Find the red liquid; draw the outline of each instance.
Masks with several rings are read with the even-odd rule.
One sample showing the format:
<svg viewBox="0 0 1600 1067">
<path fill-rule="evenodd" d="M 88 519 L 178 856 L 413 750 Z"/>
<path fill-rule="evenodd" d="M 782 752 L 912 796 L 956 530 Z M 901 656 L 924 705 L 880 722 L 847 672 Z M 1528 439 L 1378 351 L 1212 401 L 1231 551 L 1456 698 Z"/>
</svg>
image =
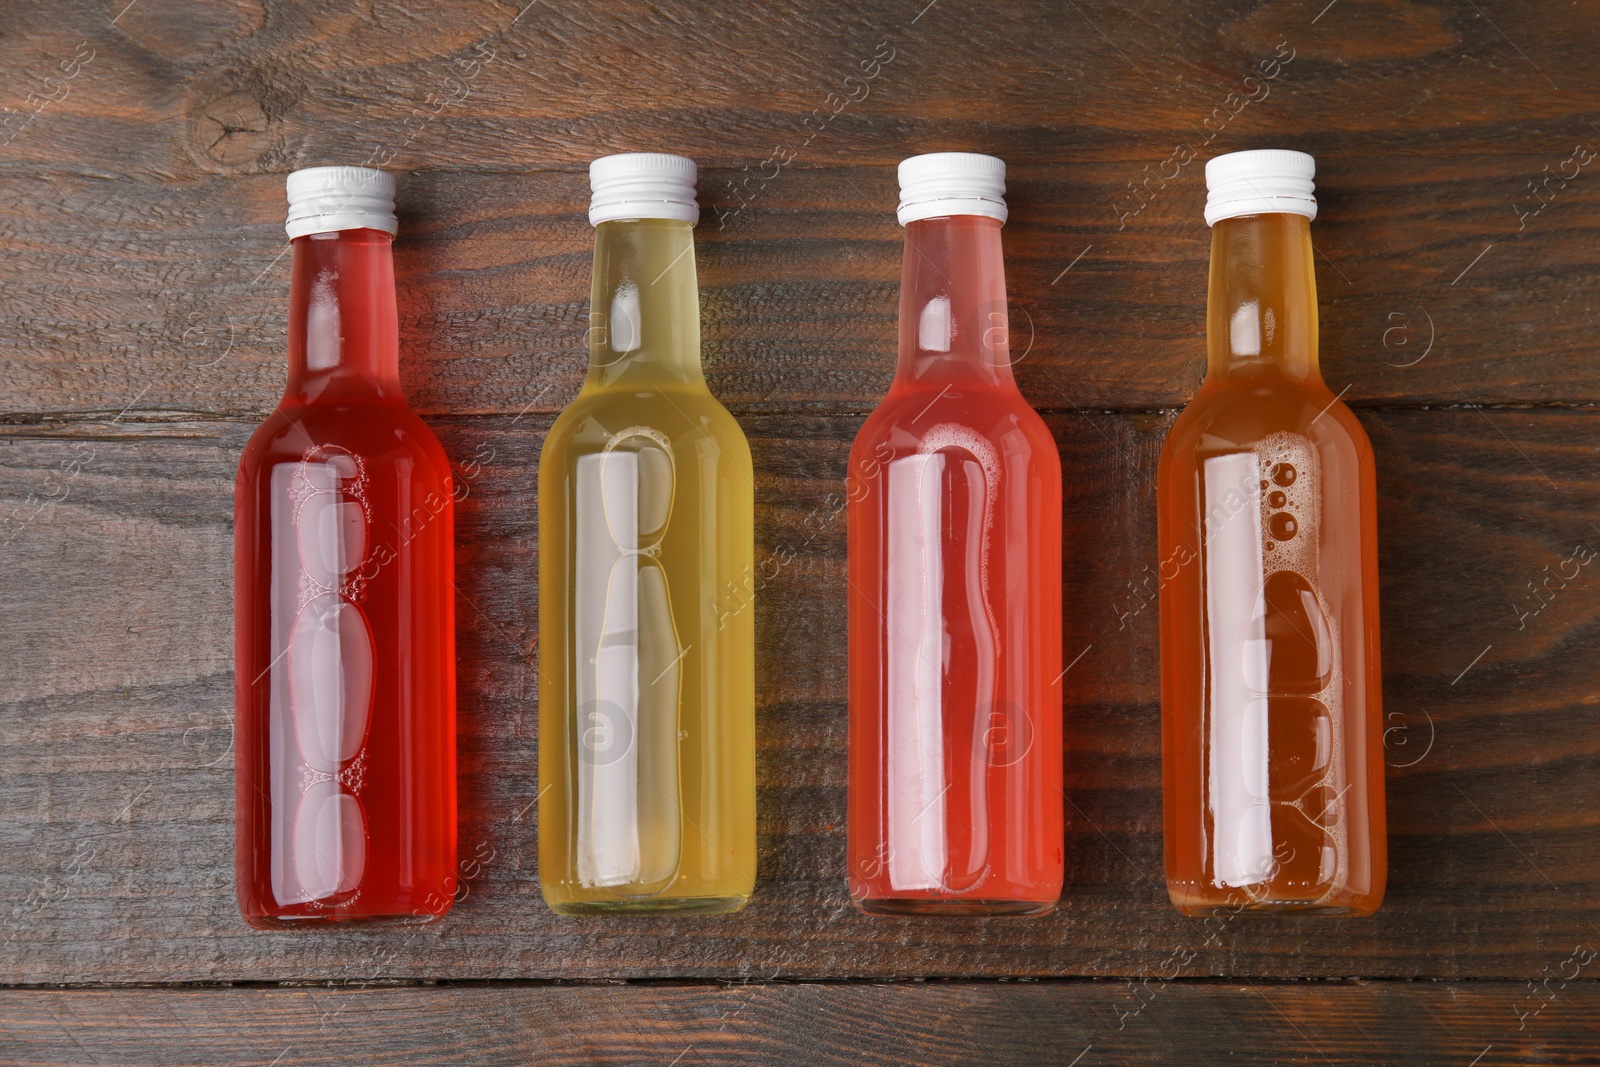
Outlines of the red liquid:
<svg viewBox="0 0 1600 1067">
<path fill-rule="evenodd" d="M 236 491 L 236 879 L 241 912 L 252 926 L 267 927 L 350 920 L 432 920 L 452 904 L 456 844 L 452 490 L 448 461 L 435 436 L 408 408 L 399 385 L 397 327 L 390 236 L 364 229 L 300 237 L 293 242 L 289 385 L 279 407 L 253 435 L 241 458 Z"/>
<path fill-rule="evenodd" d="M 1043 422 L 1018 394 L 1010 368 L 999 220 L 963 215 L 912 222 L 906 227 L 899 365 L 890 393 L 862 427 L 852 449 L 849 478 L 850 736 L 849 886 L 857 907 L 875 913 L 1039 913 L 1053 907 L 1063 884 L 1061 697 L 1061 472 L 1057 449 Z"/>
</svg>

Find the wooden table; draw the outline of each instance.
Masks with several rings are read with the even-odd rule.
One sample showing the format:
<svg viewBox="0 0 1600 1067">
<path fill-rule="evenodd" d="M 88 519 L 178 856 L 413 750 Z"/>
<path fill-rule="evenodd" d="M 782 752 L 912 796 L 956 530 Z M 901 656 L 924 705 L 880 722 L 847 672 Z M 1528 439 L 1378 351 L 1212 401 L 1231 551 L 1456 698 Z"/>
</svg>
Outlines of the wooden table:
<svg viewBox="0 0 1600 1067">
<path fill-rule="evenodd" d="M 0 1063 L 1037 1063 L 1594 1063 L 1600 1056 L 1600 570 L 1571 560 L 1600 549 L 1600 223 L 1600 6 L 1359 0 L 985 4 L 790 0 L 772 6 L 482 1 L 457 5 L 35 0 L 0 15 L 0 412 L 0 907 Z M 282 177 L 296 166 L 371 160 L 400 177 L 399 279 L 406 387 L 458 462 L 480 462 L 458 521 L 462 898 L 445 922 L 427 928 L 294 934 L 251 932 L 235 913 L 232 857 L 231 494 L 238 453 L 284 383 L 288 281 Z M 1391 875 L 1385 907 L 1362 922 L 1285 915 L 1190 921 L 1167 906 L 1162 880 L 1153 482 L 1158 445 L 1203 372 L 1207 257 L 1202 161 L 1225 150 L 1300 147 L 1319 159 L 1317 241 L 1325 376 L 1358 411 L 1378 451 Z M 757 900 L 736 918 L 562 920 L 540 902 L 535 859 L 536 461 L 544 430 L 582 380 L 590 262 L 586 162 L 622 150 L 681 151 L 701 162 L 699 254 L 707 376 L 749 433 L 758 475 L 757 558 L 796 556 L 759 590 L 760 866 Z M 1006 244 L 1021 388 L 1054 427 L 1065 465 L 1067 887 L 1061 909 L 1045 920 L 866 919 L 845 895 L 844 468 L 849 440 L 892 376 L 900 253 L 894 164 L 938 148 L 990 151 L 1010 164 Z"/>
</svg>

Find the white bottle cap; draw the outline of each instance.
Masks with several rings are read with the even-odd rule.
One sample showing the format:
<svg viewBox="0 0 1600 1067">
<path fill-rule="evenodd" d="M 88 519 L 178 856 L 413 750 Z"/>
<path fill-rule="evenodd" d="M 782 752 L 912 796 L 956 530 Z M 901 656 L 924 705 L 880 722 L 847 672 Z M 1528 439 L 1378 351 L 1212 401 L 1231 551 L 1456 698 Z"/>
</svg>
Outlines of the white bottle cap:
<svg viewBox="0 0 1600 1067">
<path fill-rule="evenodd" d="M 1008 216 L 1005 200 L 1005 163 L 994 156 L 971 153 L 942 152 L 918 155 L 903 160 L 898 167 L 900 198 L 897 214 L 901 226 L 924 219 L 956 215 L 983 215 L 1005 222 Z"/>
<path fill-rule="evenodd" d="M 591 204 L 588 212 L 591 225 L 597 226 L 606 221 L 647 218 L 675 219 L 697 224 L 699 213 L 695 192 L 697 168 L 693 160 L 682 156 L 659 153 L 628 153 L 603 156 L 590 163 Z"/>
<path fill-rule="evenodd" d="M 1311 155 L 1298 151 L 1273 149 L 1234 152 L 1215 157 L 1207 162 L 1205 170 L 1208 193 L 1205 216 L 1208 226 L 1230 217 L 1268 213 L 1297 213 L 1314 220 L 1317 210 L 1314 189 L 1315 161 Z"/>
<path fill-rule="evenodd" d="M 288 212 L 286 230 L 290 239 L 310 234 L 368 227 L 395 235 L 398 228 L 394 207 L 395 181 L 391 175 L 375 169 L 351 166 L 324 166 L 293 171 L 287 178 Z"/>
</svg>

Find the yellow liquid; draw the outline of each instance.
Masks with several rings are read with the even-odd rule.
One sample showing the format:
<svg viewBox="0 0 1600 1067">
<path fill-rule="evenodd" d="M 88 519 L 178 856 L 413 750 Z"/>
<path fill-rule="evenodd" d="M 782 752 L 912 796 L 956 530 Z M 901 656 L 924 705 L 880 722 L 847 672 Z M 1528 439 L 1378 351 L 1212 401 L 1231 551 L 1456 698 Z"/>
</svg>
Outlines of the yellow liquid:
<svg viewBox="0 0 1600 1067">
<path fill-rule="evenodd" d="M 540 470 L 540 882 L 548 906 L 562 914 L 663 910 L 721 912 L 737 910 L 749 900 L 755 877 L 753 474 L 747 441 L 734 419 L 708 391 L 700 370 L 698 297 L 690 223 L 672 219 L 605 221 L 597 231 L 591 310 L 590 371 L 581 392 L 556 420 L 543 447 Z"/>
</svg>

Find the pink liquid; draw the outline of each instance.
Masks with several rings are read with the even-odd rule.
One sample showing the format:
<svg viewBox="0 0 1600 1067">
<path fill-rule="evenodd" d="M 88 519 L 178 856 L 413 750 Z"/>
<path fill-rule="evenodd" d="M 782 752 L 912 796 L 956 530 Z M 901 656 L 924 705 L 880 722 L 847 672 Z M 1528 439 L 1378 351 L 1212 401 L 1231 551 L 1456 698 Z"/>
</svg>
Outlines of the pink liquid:
<svg viewBox="0 0 1600 1067">
<path fill-rule="evenodd" d="M 849 474 L 850 736 L 849 885 L 856 905 L 869 913 L 1038 913 L 1053 907 L 1063 883 L 1061 696 L 1061 473 L 1057 449 L 1043 422 L 1017 392 L 1010 366 L 999 221 L 967 215 L 912 222 L 906 229 L 899 364 L 889 395 L 862 427 L 852 449 Z"/>
<path fill-rule="evenodd" d="M 452 486 L 447 458 L 431 431 L 409 410 L 399 385 L 397 327 L 389 234 L 363 229 L 300 237 L 293 242 L 289 385 L 280 406 L 252 436 L 241 459 L 236 490 L 236 889 L 243 917 L 257 927 L 354 920 L 428 921 L 450 909 L 456 856 Z"/>
</svg>

